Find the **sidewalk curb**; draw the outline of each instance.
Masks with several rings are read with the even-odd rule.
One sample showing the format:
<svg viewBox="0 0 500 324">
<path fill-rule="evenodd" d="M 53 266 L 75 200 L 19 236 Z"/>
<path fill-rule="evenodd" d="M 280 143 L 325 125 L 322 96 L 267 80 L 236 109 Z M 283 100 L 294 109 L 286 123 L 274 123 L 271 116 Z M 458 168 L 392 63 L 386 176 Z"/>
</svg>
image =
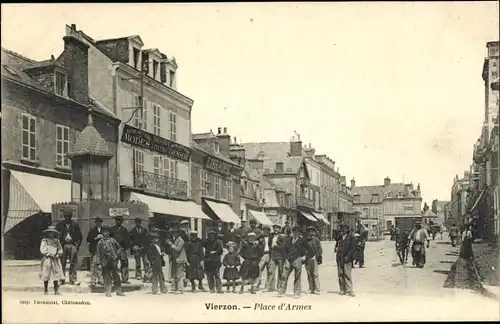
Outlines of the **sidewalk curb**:
<svg viewBox="0 0 500 324">
<path fill-rule="evenodd" d="M 474 260 L 472 263 L 475 276 L 476 281 L 477 280 L 479 287 L 479 292 L 484 296 L 495 300 L 500 301 L 500 299 L 498 295 L 489 289 L 488 289 L 484 286 L 478 271 L 476 263 L 477 262 L 474 258 Z"/>
<path fill-rule="evenodd" d="M 64 285 L 59 288 L 60 293 L 104 293 L 104 287 L 102 286 L 92 287 L 84 285 L 80 286 L 72 286 Z M 42 283 L 38 286 L 32 286 L 10 285 L 6 285 L 2 286 L 2 291 L 30 292 L 38 292 L 42 293 L 44 290 Z M 144 284 L 129 284 L 125 285 L 122 285 L 122 290 L 125 292 L 135 291 L 140 290 L 144 288 Z M 53 288 L 50 284 L 49 289 L 50 293 L 53 293 Z"/>
</svg>

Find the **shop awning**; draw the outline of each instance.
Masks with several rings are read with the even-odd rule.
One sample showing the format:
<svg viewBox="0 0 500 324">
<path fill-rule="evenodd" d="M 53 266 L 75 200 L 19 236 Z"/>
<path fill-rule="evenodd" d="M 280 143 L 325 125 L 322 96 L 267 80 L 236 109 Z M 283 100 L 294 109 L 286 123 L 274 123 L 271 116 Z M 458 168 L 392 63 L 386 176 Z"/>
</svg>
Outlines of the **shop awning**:
<svg viewBox="0 0 500 324">
<path fill-rule="evenodd" d="M 205 201 L 210 208 L 222 221 L 227 223 L 232 222 L 236 223 L 234 224 L 238 224 L 241 222 L 240 219 L 234 212 L 229 205 L 221 203 L 217 203 L 212 201 L 205 200 Z"/>
<path fill-rule="evenodd" d="M 251 215 L 255 218 L 256 221 L 264 225 L 273 226 L 274 224 L 267 216 L 265 213 L 257 211 L 250 210 Z"/>
<path fill-rule="evenodd" d="M 317 220 L 313 215 L 308 212 L 303 211 L 299 211 L 300 214 L 309 220 L 315 222 L 317 222 Z"/>
<path fill-rule="evenodd" d="M 325 224 L 330 225 L 330 223 L 326 217 L 322 214 L 320 213 L 312 212 L 313 216 L 314 216 L 318 219 L 325 223 Z"/>
<path fill-rule="evenodd" d="M 49 177 L 11 170 L 9 190 L 9 209 L 7 213 L 4 229 L 4 234 L 6 233 L 22 221 L 30 216 L 39 212 L 48 213 L 52 213 L 52 204 L 71 201 L 71 181 L 57 178 Z"/>
<path fill-rule="evenodd" d="M 474 211 L 474 210 L 478 205 L 484 194 L 484 190 L 480 193 L 479 197 L 478 197 L 470 210 L 470 212 Z"/>
<path fill-rule="evenodd" d="M 156 197 L 138 193 L 132 192 L 130 198 L 132 200 L 137 200 L 142 202 L 148 205 L 149 209 L 154 213 L 158 213 L 190 218 L 208 219 L 209 221 L 210 218 L 204 214 L 200 206 L 192 201 L 179 201 Z"/>
</svg>

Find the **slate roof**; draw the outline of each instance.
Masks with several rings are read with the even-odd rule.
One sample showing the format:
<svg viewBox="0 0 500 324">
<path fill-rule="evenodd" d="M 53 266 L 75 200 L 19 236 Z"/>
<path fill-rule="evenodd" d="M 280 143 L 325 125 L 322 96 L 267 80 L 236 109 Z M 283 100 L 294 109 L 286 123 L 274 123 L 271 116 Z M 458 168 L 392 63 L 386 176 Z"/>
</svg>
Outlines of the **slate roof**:
<svg viewBox="0 0 500 324">
<path fill-rule="evenodd" d="M 270 189 L 272 190 L 286 192 L 285 190 L 276 184 L 271 180 L 264 176 L 263 178 L 262 185 L 264 189 Z"/>
<path fill-rule="evenodd" d="M 215 134 L 212 132 L 209 132 L 205 133 L 200 133 L 192 134 L 192 139 L 195 140 L 200 140 L 212 138 L 217 138 Z"/>
<path fill-rule="evenodd" d="M 48 94 L 55 95 L 54 89 L 49 89 L 43 86 L 34 79 L 27 73 L 23 71 L 38 64 L 46 64 L 45 61 L 37 62 L 5 48 L 1 48 L 1 72 L 2 78 L 4 78 L 12 80 Z M 92 110 L 100 114 L 108 116 L 116 119 L 116 116 L 102 105 L 93 99 L 89 98 Z M 83 104 L 76 101 L 70 98 L 65 98 L 63 99 L 82 106 Z"/>
<path fill-rule="evenodd" d="M 244 143 L 240 144 L 245 148 L 245 155 L 247 159 L 257 159 L 261 151 L 264 155 L 263 161 L 264 163 L 264 170 L 268 169 L 271 174 L 275 173 L 276 165 L 277 162 L 282 162 L 284 173 L 297 173 L 299 170 L 304 159 L 302 156 L 289 156 L 290 142 L 264 142 L 262 143 Z"/>
<path fill-rule="evenodd" d="M 73 157 L 91 155 L 93 156 L 110 158 L 114 155 L 110 152 L 105 140 L 104 139 L 93 125 L 93 119 L 92 114 L 90 109 L 88 116 L 88 123 L 87 125 L 78 136 L 73 147 L 73 151 L 68 156 Z"/>
<path fill-rule="evenodd" d="M 422 217 L 429 218 L 437 218 L 438 216 L 429 209 L 430 210 L 426 210 L 428 211 L 424 213 Z"/>
<path fill-rule="evenodd" d="M 233 165 L 233 166 L 237 166 L 240 167 L 239 165 L 227 157 L 221 154 L 213 154 L 204 149 L 201 145 L 192 140 L 191 143 L 191 148 L 193 148 L 202 152 L 208 155 L 214 156 L 224 161 Z M 196 134 L 193 134 L 193 138 L 194 136 Z"/>
<path fill-rule="evenodd" d="M 398 191 L 399 192 L 403 193 L 403 198 L 410 199 L 416 197 L 410 192 L 409 188 L 402 183 L 390 183 L 387 187 L 383 185 L 373 186 L 358 186 L 351 188 L 351 192 L 352 196 L 360 195 L 359 200 L 354 201 L 357 203 L 373 203 L 373 195 L 378 194 L 378 203 L 382 203 L 383 199 L 387 198 L 388 193 L 392 193 L 392 198 L 397 198 Z"/>
</svg>

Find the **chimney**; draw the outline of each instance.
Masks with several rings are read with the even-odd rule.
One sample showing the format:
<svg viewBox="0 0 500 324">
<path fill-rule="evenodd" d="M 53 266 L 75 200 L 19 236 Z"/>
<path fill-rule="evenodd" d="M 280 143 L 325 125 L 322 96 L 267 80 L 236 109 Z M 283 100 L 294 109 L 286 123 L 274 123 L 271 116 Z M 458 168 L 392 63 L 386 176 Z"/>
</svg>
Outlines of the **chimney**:
<svg viewBox="0 0 500 324">
<path fill-rule="evenodd" d="M 297 133 L 297 141 L 294 137 L 290 143 L 290 156 L 303 156 L 302 142 L 300 141 L 300 137 Z"/>
<path fill-rule="evenodd" d="M 63 37 L 64 43 L 64 51 L 62 55 L 62 62 L 68 73 L 67 77 L 68 87 L 68 94 L 70 98 L 82 104 L 87 105 L 89 104 L 89 96 L 88 89 L 89 91 L 88 78 L 88 48 L 90 47 L 77 37 L 72 35 Z M 74 28 L 75 24 L 71 26 Z"/>
<path fill-rule="evenodd" d="M 284 171 L 284 163 L 282 162 L 276 162 L 275 173 L 283 173 Z"/>
<path fill-rule="evenodd" d="M 235 137 L 232 139 L 234 140 L 233 143 L 236 144 L 237 144 L 237 138 Z"/>
<path fill-rule="evenodd" d="M 222 129 L 223 128 L 219 127 L 217 136 L 219 143 L 219 152 L 223 155 L 229 157 L 230 155 L 231 138 L 229 134 L 227 132 L 227 127 L 224 127 L 223 130 L 224 131 L 222 134 Z"/>
<path fill-rule="evenodd" d="M 263 160 L 264 158 L 264 153 L 263 151 L 259 151 L 257 158 L 259 160 Z"/>
<path fill-rule="evenodd" d="M 71 24 L 71 30 L 76 32 L 76 24 Z"/>
<path fill-rule="evenodd" d="M 357 185 L 356 184 L 354 177 L 351 181 L 351 188 L 353 188 Z"/>
<path fill-rule="evenodd" d="M 384 180 L 384 186 L 386 186 L 386 187 L 390 185 L 391 183 L 391 179 L 388 177 L 387 176 Z"/>
</svg>

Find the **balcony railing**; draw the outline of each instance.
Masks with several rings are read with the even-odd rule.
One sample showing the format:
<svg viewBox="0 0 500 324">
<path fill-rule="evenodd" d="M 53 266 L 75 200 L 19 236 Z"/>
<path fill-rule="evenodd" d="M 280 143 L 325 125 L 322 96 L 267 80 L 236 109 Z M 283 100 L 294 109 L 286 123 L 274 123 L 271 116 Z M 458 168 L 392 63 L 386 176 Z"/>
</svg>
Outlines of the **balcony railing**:
<svg viewBox="0 0 500 324">
<path fill-rule="evenodd" d="M 314 200 L 304 197 L 297 197 L 296 202 L 297 206 L 300 206 L 310 208 L 314 208 L 315 206 Z"/>
<path fill-rule="evenodd" d="M 145 171 L 134 171 L 134 186 L 140 188 L 151 190 L 165 195 L 172 198 L 187 199 L 187 182 L 185 181 Z"/>
</svg>

